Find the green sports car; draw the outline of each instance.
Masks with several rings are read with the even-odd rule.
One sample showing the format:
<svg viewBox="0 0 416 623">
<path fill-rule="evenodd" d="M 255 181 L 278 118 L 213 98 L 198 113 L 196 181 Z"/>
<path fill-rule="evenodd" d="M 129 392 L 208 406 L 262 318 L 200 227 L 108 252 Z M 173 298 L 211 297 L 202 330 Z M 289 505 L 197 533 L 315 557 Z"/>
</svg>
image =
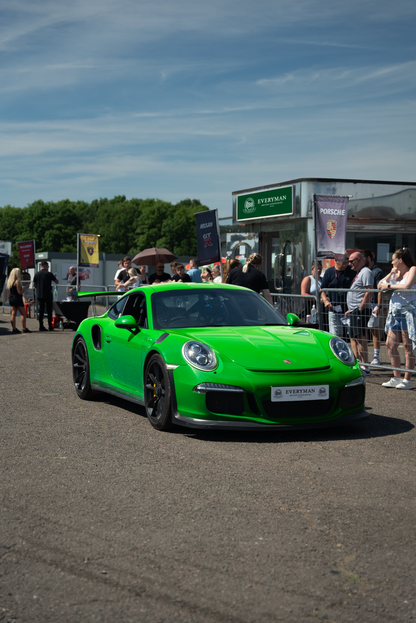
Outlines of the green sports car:
<svg viewBox="0 0 416 623">
<path fill-rule="evenodd" d="M 289 313 L 287 321 L 259 295 L 245 288 L 223 284 L 170 283 L 136 288 L 119 298 L 105 314 L 84 320 L 75 334 L 72 349 L 73 380 L 76 392 L 81 399 L 90 399 L 95 391 L 106 392 L 144 406 L 150 423 L 158 430 L 167 430 L 176 425 L 194 428 L 245 429 L 307 428 L 347 423 L 368 416 L 364 409 L 365 385 L 358 363 L 347 343 L 329 333 L 298 326 L 299 319 Z"/>
</svg>

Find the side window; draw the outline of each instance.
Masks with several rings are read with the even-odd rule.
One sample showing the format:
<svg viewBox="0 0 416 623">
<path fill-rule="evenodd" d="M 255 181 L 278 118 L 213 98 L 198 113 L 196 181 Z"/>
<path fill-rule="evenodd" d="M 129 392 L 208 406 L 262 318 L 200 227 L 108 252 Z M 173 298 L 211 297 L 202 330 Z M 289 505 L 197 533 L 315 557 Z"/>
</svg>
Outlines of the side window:
<svg viewBox="0 0 416 623">
<path fill-rule="evenodd" d="M 120 317 L 123 313 L 124 308 L 126 304 L 128 297 L 124 296 L 119 299 L 111 308 L 108 313 L 108 316 L 112 318 L 112 319 L 116 319 Z"/>
<path fill-rule="evenodd" d="M 147 314 L 146 299 L 143 293 L 138 293 L 140 294 L 131 295 L 127 304 L 125 310 L 124 314 L 133 316 L 137 322 L 138 326 L 144 328 L 148 328 L 147 319 Z"/>
</svg>

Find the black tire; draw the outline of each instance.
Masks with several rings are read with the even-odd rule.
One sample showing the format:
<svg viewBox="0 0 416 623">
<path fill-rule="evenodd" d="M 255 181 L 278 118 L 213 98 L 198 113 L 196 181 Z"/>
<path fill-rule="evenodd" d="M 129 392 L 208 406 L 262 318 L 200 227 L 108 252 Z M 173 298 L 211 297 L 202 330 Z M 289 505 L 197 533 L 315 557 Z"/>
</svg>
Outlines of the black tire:
<svg viewBox="0 0 416 623">
<path fill-rule="evenodd" d="M 146 414 L 150 422 L 155 429 L 163 431 L 170 430 L 173 426 L 171 412 L 171 388 L 168 371 L 165 363 L 160 355 L 153 355 L 149 361 L 146 367 L 144 379 L 144 394 Z"/>
<path fill-rule="evenodd" d="M 72 358 L 73 380 L 76 393 L 82 400 L 90 400 L 93 396 L 93 392 L 90 383 L 90 374 L 88 354 L 87 348 L 84 340 L 81 336 L 77 340 L 74 346 Z"/>
</svg>

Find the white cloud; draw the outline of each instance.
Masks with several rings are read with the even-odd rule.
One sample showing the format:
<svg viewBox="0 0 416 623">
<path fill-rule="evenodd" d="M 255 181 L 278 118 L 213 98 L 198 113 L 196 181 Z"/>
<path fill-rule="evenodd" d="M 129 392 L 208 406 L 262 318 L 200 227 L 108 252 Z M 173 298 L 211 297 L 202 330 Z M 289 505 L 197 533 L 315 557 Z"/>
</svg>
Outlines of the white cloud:
<svg viewBox="0 0 416 623">
<path fill-rule="evenodd" d="M 373 0 L 353 0 L 341 3 L 330 0 L 211 0 L 140 0 L 74 0 L 67 4 L 53 0 L 15 0 L 0 12 L 0 83 L 2 119 L 0 143 L 2 203 L 26 204 L 38 197 L 55 201 L 65 196 L 88 200 L 103 195 L 157 196 L 168 199 L 192 196 L 229 212 L 232 190 L 308 175 L 343 177 L 412 178 L 415 147 L 414 123 L 416 60 L 413 32 L 416 4 L 407 0 L 394 5 Z"/>
</svg>

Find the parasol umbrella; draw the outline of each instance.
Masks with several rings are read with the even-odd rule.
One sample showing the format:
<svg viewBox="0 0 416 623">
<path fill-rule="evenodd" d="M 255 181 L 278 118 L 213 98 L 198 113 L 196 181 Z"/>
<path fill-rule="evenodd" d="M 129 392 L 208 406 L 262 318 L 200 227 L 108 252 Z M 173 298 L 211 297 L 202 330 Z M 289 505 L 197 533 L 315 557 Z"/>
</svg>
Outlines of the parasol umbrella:
<svg viewBox="0 0 416 623">
<path fill-rule="evenodd" d="M 143 264 L 146 265 L 155 266 L 158 262 L 162 262 L 166 264 L 171 262 L 178 257 L 165 248 L 157 248 L 153 247 L 144 250 L 136 255 L 131 262 L 137 265 Z"/>
</svg>

